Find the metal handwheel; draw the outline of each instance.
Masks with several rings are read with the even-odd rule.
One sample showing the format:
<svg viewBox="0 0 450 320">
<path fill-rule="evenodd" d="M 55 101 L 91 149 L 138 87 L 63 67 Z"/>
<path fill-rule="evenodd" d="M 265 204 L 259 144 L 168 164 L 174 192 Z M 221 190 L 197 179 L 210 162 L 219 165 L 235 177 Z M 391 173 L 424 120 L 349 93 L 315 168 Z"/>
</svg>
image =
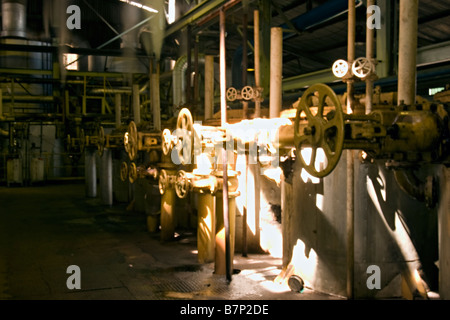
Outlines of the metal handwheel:
<svg viewBox="0 0 450 320">
<path fill-rule="evenodd" d="M 181 199 L 185 199 L 188 194 L 189 189 L 189 185 L 190 185 L 188 177 L 185 171 L 181 170 L 177 173 L 175 185 L 175 189 L 177 196 Z"/>
<path fill-rule="evenodd" d="M 235 101 L 237 98 L 237 92 L 236 88 L 232 87 L 228 88 L 228 89 L 226 93 L 226 96 L 228 101 Z"/>
<path fill-rule="evenodd" d="M 177 120 L 176 131 L 177 141 L 176 146 L 179 160 L 182 165 L 189 164 L 193 161 L 192 160 L 194 143 L 194 138 L 193 119 L 189 109 L 183 108 L 179 113 Z"/>
<path fill-rule="evenodd" d="M 128 126 L 127 132 L 125 133 L 124 138 L 124 145 L 125 149 L 128 154 L 130 160 L 134 160 L 137 154 L 138 148 L 138 140 L 137 129 L 136 125 L 134 121 L 131 121 Z"/>
<path fill-rule="evenodd" d="M 332 67 L 333 73 L 336 77 L 341 78 L 342 78 L 347 74 L 349 70 L 349 66 L 348 62 L 342 59 L 338 59 L 340 60 L 335 61 Z"/>
<path fill-rule="evenodd" d="M 252 87 L 250 86 L 246 86 L 242 89 L 241 94 L 244 100 L 250 100 L 254 98 L 254 91 Z"/>
<path fill-rule="evenodd" d="M 125 182 L 128 177 L 128 166 L 127 162 L 122 162 L 120 170 L 120 175 L 121 181 Z"/>
<path fill-rule="evenodd" d="M 164 154 L 164 155 L 168 155 L 173 146 L 173 142 L 172 135 L 169 129 L 164 129 L 162 133 L 162 150 Z"/>
<path fill-rule="evenodd" d="M 344 138 L 344 117 L 342 107 L 339 100 L 333 90 L 329 87 L 323 84 L 315 84 L 305 91 L 298 106 L 297 111 L 294 128 L 294 140 L 297 156 L 301 162 L 306 171 L 313 176 L 321 178 L 327 176 L 336 166 L 342 153 Z M 318 152 L 321 148 L 325 158 L 323 162 L 318 159 Z M 299 124 L 303 114 L 306 116 L 307 124 L 306 126 Z M 309 162 L 305 158 L 308 152 L 306 151 L 310 151 Z M 318 110 L 313 113 L 314 109 Z"/>
<path fill-rule="evenodd" d="M 98 137 L 97 146 L 99 156 L 102 157 L 106 143 L 105 133 L 104 132 L 104 128 L 101 126 L 99 126 L 97 134 Z"/>
<path fill-rule="evenodd" d="M 372 62 L 368 59 L 364 57 L 360 57 L 353 62 L 352 66 L 352 70 L 353 74 L 360 78 L 364 78 L 368 76 L 374 72 L 374 66 Z"/>
<path fill-rule="evenodd" d="M 130 165 L 128 175 L 129 173 L 129 181 L 130 183 L 134 183 L 137 179 L 137 168 L 135 163 L 131 163 Z"/>
</svg>

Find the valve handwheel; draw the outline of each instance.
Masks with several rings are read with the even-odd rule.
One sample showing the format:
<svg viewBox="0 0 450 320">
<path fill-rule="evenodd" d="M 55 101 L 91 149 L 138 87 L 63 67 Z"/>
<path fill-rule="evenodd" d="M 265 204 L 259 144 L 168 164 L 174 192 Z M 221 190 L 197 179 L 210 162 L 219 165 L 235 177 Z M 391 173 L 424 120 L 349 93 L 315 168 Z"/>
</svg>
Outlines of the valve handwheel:
<svg viewBox="0 0 450 320">
<path fill-rule="evenodd" d="M 164 194 L 168 186 L 168 178 L 166 170 L 162 169 L 159 174 L 159 178 L 158 185 L 161 196 L 162 195 Z"/>
<path fill-rule="evenodd" d="M 120 170 L 120 175 L 121 181 L 125 182 L 128 176 L 128 166 L 127 162 L 122 162 Z"/>
<path fill-rule="evenodd" d="M 171 133 L 169 129 L 164 129 L 162 133 L 162 150 L 164 154 L 164 155 L 168 155 L 170 151 L 173 146 L 173 142 Z"/>
<path fill-rule="evenodd" d="M 227 99 L 229 101 L 235 101 L 237 97 L 237 92 L 236 88 L 232 87 L 229 87 L 226 93 Z"/>
<path fill-rule="evenodd" d="M 137 168 L 135 163 L 133 161 L 130 165 L 129 170 L 129 181 L 130 183 L 134 183 L 137 179 Z"/>
<path fill-rule="evenodd" d="M 102 157 L 104 150 L 106 142 L 105 136 L 104 129 L 101 125 L 98 129 L 98 134 L 97 132 L 98 138 L 97 144 L 98 152 L 99 156 Z"/>
<path fill-rule="evenodd" d="M 124 136 L 124 145 L 125 149 L 129 156 L 130 160 L 134 160 L 137 154 L 138 148 L 138 142 L 137 129 L 136 125 L 134 121 L 131 121 L 128 126 L 128 129 Z"/>
<path fill-rule="evenodd" d="M 342 59 L 336 60 L 332 67 L 333 73 L 336 77 L 341 78 L 342 78 L 348 73 L 349 67 L 348 62 Z"/>
<path fill-rule="evenodd" d="M 246 86 L 242 89 L 241 94 L 244 100 L 250 100 L 254 98 L 254 91 L 252 87 L 250 86 Z"/>
<path fill-rule="evenodd" d="M 177 147 L 178 158 L 181 164 L 190 164 L 192 161 L 194 142 L 194 138 L 193 119 L 189 109 L 183 108 L 179 113 L 177 120 L 176 132 L 177 140 L 176 149 Z"/>
<path fill-rule="evenodd" d="M 342 153 L 344 138 L 344 117 L 342 107 L 339 100 L 333 90 L 325 84 L 316 84 L 307 89 L 301 98 L 297 111 L 294 127 L 294 141 L 296 149 L 296 153 L 306 171 L 313 176 L 322 178 L 328 175 L 336 166 Z M 305 161 L 301 150 L 308 151 L 304 148 L 310 148 L 311 154 L 309 161 Z M 318 159 L 318 149 L 322 149 L 326 159 L 321 167 L 320 159 Z M 306 114 L 307 126 L 300 125 L 300 119 L 303 113 Z M 318 104 L 314 105 L 313 95 L 317 98 Z M 313 112 L 317 107 L 317 112 Z"/>
<path fill-rule="evenodd" d="M 372 62 L 368 59 L 364 57 L 360 57 L 353 62 L 352 66 L 352 70 L 353 74 L 360 78 L 364 78 L 368 76 L 374 72 L 374 66 Z"/>
<path fill-rule="evenodd" d="M 175 190 L 177 195 L 180 199 L 184 199 L 187 196 L 189 188 L 189 180 L 185 171 L 181 170 L 180 170 L 177 174 L 175 185 Z"/>
</svg>

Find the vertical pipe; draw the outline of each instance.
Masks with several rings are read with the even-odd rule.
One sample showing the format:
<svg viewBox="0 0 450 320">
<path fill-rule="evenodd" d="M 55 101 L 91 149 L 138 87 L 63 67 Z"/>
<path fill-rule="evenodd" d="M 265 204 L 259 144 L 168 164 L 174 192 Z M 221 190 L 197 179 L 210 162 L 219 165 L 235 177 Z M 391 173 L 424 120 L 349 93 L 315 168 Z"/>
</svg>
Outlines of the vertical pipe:
<svg viewBox="0 0 450 320">
<path fill-rule="evenodd" d="M 347 202 L 346 217 L 347 247 L 347 295 L 348 299 L 353 299 L 354 295 L 354 171 L 353 150 L 347 150 Z M 356 22 L 356 15 L 355 0 L 348 0 L 348 6 L 349 10 L 348 15 L 348 57 L 347 57 L 349 64 L 352 64 L 355 58 L 355 44 Z M 353 80 L 349 79 L 347 83 L 347 113 L 352 113 L 353 101 Z"/>
<path fill-rule="evenodd" d="M 254 53 L 255 81 L 255 85 L 257 89 L 259 89 L 261 84 L 260 81 L 260 47 L 259 24 L 259 12 L 258 10 L 254 10 Z M 261 116 L 261 105 L 260 101 L 256 98 L 255 105 L 255 112 L 254 117 L 257 118 Z"/>
<path fill-rule="evenodd" d="M 247 34 L 248 30 L 248 18 L 247 9 L 248 8 L 244 7 L 243 22 L 243 45 L 242 73 L 242 85 L 244 88 L 247 84 L 248 54 Z M 248 113 L 248 102 L 245 100 L 242 101 L 243 107 L 243 119 L 247 119 Z"/>
<path fill-rule="evenodd" d="M 373 62 L 374 60 L 374 43 L 375 45 L 374 38 L 375 30 L 366 26 L 366 58 Z M 365 110 L 366 114 L 370 114 L 372 112 L 373 104 L 373 79 L 369 76 L 366 80 L 366 89 Z M 375 4 L 375 0 L 367 0 L 367 8 Z M 368 11 L 367 14 L 367 19 L 369 19 L 371 15 Z"/>
<path fill-rule="evenodd" d="M 204 112 L 205 116 L 205 120 L 212 118 L 213 114 L 214 104 L 214 56 L 208 54 L 205 58 L 205 95 L 204 100 L 205 108 Z"/>
<path fill-rule="evenodd" d="M 404 104 L 410 105 L 415 103 L 416 89 L 416 70 L 417 48 L 418 16 L 418 0 L 400 0 L 399 38 L 398 81 L 398 105 L 403 101 Z"/>
<path fill-rule="evenodd" d="M 112 151 L 106 147 L 101 158 L 101 191 L 102 201 L 104 205 L 109 205 L 109 206 L 113 205 L 113 180 L 112 157 Z"/>
<path fill-rule="evenodd" d="M 3 114 L 3 97 L 2 90 L 0 87 L 0 119 L 2 118 Z"/>
<path fill-rule="evenodd" d="M 270 118 L 275 118 L 279 117 L 281 111 L 282 101 L 282 77 L 283 45 L 282 41 L 283 33 L 282 28 L 277 27 L 271 29 L 271 44 L 270 67 L 270 111 Z"/>
<path fill-rule="evenodd" d="M 174 207 L 176 199 L 176 194 L 174 188 L 167 188 L 164 193 L 161 197 L 161 239 L 163 241 L 169 241 L 173 239 L 175 227 L 174 226 Z"/>
<path fill-rule="evenodd" d="M 121 124 L 121 94 L 117 93 L 115 95 L 115 126 L 116 128 L 120 128 Z"/>
<path fill-rule="evenodd" d="M 67 90 L 65 90 L 65 117 L 68 118 L 70 113 L 70 109 L 69 96 L 69 91 Z"/>
<path fill-rule="evenodd" d="M 85 148 L 85 174 L 86 192 L 86 196 L 90 198 L 95 198 L 97 195 L 97 188 L 96 165 L 96 161 L 95 152 L 89 148 Z"/>
<path fill-rule="evenodd" d="M 155 130 L 161 131 L 160 98 L 160 64 L 156 62 L 156 72 L 152 73 L 151 76 L 151 99 L 153 115 L 153 125 Z"/>
<path fill-rule="evenodd" d="M 188 104 L 191 103 L 191 76 L 192 64 L 191 43 L 191 28 L 190 24 L 187 28 L 187 70 L 185 75 L 186 79 L 186 101 Z"/>
<path fill-rule="evenodd" d="M 199 102 L 199 98 L 200 94 L 199 89 L 199 38 L 197 35 L 195 40 L 194 47 L 194 104 L 196 107 Z"/>
<path fill-rule="evenodd" d="M 220 10 L 220 91 L 221 113 L 221 125 L 224 126 L 227 122 L 227 114 L 226 91 L 226 58 L 225 35 L 225 11 L 223 7 Z"/>
<path fill-rule="evenodd" d="M 141 120 L 140 113 L 140 100 L 139 85 L 137 84 L 133 84 L 132 89 L 132 93 L 133 97 L 132 101 L 133 105 L 133 115 L 134 121 L 136 124 L 137 125 L 139 124 Z"/>
<path fill-rule="evenodd" d="M 210 193 L 198 193 L 198 221 L 197 236 L 198 258 L 199 263 L 208 263 L 214 261 L 215 248 L 214 244 L 215 228 L 214 203 L 214 196 Z"/>
</svg>

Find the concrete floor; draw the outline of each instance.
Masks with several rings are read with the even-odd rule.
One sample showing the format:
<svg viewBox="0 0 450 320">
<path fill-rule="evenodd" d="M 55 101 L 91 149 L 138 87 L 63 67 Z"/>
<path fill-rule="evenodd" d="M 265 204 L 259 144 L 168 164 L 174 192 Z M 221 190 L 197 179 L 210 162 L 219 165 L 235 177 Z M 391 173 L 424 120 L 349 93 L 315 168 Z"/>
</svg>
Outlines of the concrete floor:
<svg viewBox="0 0 450 320">
<path fill-rule="evenodd" d="M 148 233 L 146 225 L 146 215 L 139 213 L 127 211 L 125 203 L 109 207 L 103 206 L 99 199 L 89 199 L 85 197 L 84 183 L 67 183 L 27 187 L 0 187 L 0 299 L 24 300 L 200 300 L 337 300 L 342 298 L 315 292 L 307 288 L 301 293 L 292 292 L 287 285 L 280 285 L 272 282 L 281 270 L 281 259 L 275 259 L 269 255 L 251 254 L 246 259 L 236 253 L 234 267 L 240 271 L 228 285 L 224 276 L 213 275 L 214 263 L 201 265 L 197 262 L 195 230 L 177 230 L 179 236 L 172 242 L 160 242 L 158 233 Z M 69 265 L 78 265 L 81 271 L 81 289 L 68 290 L 66 282 L 71 275 L 66 272 Z"/>
</svg>

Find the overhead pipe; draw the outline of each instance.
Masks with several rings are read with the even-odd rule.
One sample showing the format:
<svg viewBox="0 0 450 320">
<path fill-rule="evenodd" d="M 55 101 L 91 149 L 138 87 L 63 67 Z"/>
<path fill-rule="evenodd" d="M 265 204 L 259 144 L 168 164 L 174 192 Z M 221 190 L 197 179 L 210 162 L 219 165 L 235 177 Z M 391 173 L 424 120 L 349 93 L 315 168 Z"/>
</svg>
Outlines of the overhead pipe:
<svg viewBox="0 0 450 320">
<path fill-rule="evenodd" d="M 417 49 L 418 16 L 418 0 L 400 0 L 399 38 L 399 49 L 398 72 L 398 104 L 404 103 L 405 104 L 410 105 L 415 103 L 416 91 L 416 71 Z"/>
<path fill-rule="evenodd" d="M 224 128 L 227 122 L 227 112 L 226 91 L 226 58 L 225 35 L 226 31 L 225 26 L 225 11 L 222 9 L 220 12 L 220 90 L 221 112 L 221 124 Z"/>
<path fill-rule="evenodd" d="M 347 13 L 348 11 L 348 4 L 346 0 L 331 0 L 291 20 L 290 23 L 294 25 L 298 31 L 306 31 L 311 28 Z M 296 89 L 300 89 L 304 87 L 302 83 L 296 88 L 296 77 L 289 78 L 283 79 L 283 91 L 287 91 Z M 239 70 L 243 60 L 242 51 L 243 51 L 242 47 L 238 47 L 235 52 L 233 58 L 233 71 Z M 237 71 L 233 73 L 233 84 L 235 87 L 239 87 L 239 78 L 237 78 L 238 73 Z M 284 41 L 296 35 L 298 33 L 292 33 L 286 32 L 283 37 Z M 355 0 L 355 9 L 365 4 L 360 0 Z M 290 29 L 289 24 L 282 24 L 278 26 L 285 29 Z M 330 69 L 329 77 L 334 81 L 335 79 Z M 249 42 L 253 44 L 255 42 L 251 41 Z M 328 72 L 325 69 L 324 72 Z"/>
<path fill-rule="evenodd" d="M 161 117 L 160 94 L 160 64 L 156 61 L 156 72 L 152 72 L 155 70 L 151 70 L 150 80 L 151 82 L 151 101 L 153 120 L 153 125 L 155 130 L 161 131 Z M 154 65 L 152 69 L 155 67 Z"/>
</svg>

